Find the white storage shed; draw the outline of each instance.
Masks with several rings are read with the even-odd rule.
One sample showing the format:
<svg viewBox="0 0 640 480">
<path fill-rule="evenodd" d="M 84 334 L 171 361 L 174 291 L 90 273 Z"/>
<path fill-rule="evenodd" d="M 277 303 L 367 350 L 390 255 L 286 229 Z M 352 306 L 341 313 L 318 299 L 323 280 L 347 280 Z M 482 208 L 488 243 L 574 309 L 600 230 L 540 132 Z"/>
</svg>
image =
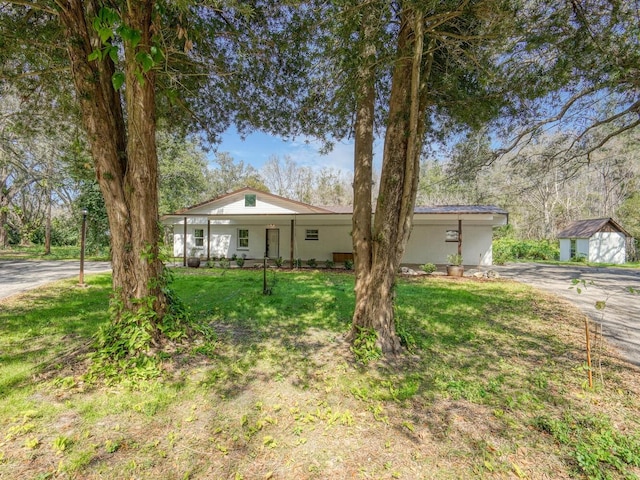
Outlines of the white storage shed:
<svg viewBox="0 0 640 480">
<path fill-rule="evenodd" d="M 598 263 L 605 263 L 622 264 L 626 262 L 626 249 L 627 239 L 631 237 L 617 222 L 610 218 L 594 219 L 575 221 L 570 224 L 558 234 L 560 245 L 560 261 L 566 261 L 576 258 L 585 257 L 589 262 Z"/>
</svg>

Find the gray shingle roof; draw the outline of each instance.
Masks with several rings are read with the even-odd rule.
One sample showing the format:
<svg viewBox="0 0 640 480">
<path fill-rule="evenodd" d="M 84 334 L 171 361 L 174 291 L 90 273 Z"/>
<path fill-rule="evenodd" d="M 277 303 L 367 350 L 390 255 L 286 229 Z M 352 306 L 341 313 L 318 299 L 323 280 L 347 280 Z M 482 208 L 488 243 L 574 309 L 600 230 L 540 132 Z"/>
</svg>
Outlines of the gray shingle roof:
<svg viewBox="0 0 640 480">
<path fill-rule="evenodd" d="M 498 207 L 490 205 L 445 205 L 441 206 L 415 206 L 414 213 L 435 214 L 498 214 L 507 215 L 507 211 Z"/>
<path fill-rule="evenodd" d="M 416 206 L 414 210 L 414 214 L 498 214 L 505 215 L 509 214 L 505 210 L 495 206 L 485 205 L 446 205 L 442 206 Z M 351 206 L 322 206 L 321 208 L 337 213 L 352 213 L 353 209 Z"/>
<path fill-rule="evenodd" d="M 610 218 L 600 218 L 598 219 L 592 219 L 575 221 L 570 223 L 561 231 L 557 235 L 558 238 L 589 238 L 598 232 L 608 225 L 610 225 L 612 230 L 625 234 L 627 236 L 632 236 L 627 232 L 616 222 Z"/>
</svg>

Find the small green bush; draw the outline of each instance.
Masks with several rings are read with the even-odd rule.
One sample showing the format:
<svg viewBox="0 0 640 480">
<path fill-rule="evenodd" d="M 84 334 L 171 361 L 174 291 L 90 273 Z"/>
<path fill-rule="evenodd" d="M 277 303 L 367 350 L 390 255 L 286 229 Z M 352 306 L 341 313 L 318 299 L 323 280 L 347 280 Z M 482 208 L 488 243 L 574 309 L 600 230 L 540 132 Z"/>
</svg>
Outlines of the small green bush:
<svg viewBox="0 0 640 480">
<path fill-rule="evenodd" d="M 352 270 L 353 268 L 353 261 L 347 259 L 347 260 L 344 261 L 344 268 L 347 270 Z"/>
<path fill-rule="evenodd" d="M 325 268 L 330 269 L 334 268 L 335 264 L 336 263 L 329 259 L 328 259 L 324 262 L 325 264 Z"/>
<path fill-rule="evenodd" d="M 436 265 L 432 263 L 426 263 L 423 265 L 421 265 L 421 268 L 425 273 L 430 274 L 436 271 Z"/>
<path fill-rule="evenodd" d="M 463 264 L 463 259 L 462 255 L 458 254 L 450 254 L 448 255 L 447 256 L 447 261 L 449 265 L 459 266 Z"/>
<path fill-rule="evenodd" d="M 313 268 L 317 267 L 317 262 L 315 258 L 310 258 L 312 259 L 308 259 L 306 263 L 309 267 Z"/>
</svg>

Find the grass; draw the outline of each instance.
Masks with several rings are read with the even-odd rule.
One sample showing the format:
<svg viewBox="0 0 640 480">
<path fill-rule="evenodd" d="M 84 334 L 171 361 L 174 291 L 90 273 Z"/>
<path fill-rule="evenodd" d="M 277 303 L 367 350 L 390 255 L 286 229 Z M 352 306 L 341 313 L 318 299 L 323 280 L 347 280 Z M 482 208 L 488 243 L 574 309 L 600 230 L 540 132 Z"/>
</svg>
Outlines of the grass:
<svg viewBox="0 0 640 480">
<path fill-rule="evenodd" d="M 336 273 L 271 271 L 268 279 L 274 295 L 263 295 L 261 270 L 178 269 L 174 287 L 195 318 L 212 324 L 216 338 L 177 346 L 165 360 L 165 376 L 152 381 L 126 380 L 110 386 L 90 382 L 83 376 L 91 333 L 105 323 L 110 276 L 89 276 L 90 289 L 76 289 L 70 280 L 4 302 L 0 310 L 0 432 L 0 478 L 153 478 L 278 479 L 371 478 L 393 479 L 526 478 L 637 478 L 640 473 L 640 380 L 638 369 L 623 363 L 603 344 L 595 354 L 602 367 L 594 390 L 585 387 L 583 317 L 562 301 L 514 282 L 425 278 L 397 281 L 397 327 L 409 351 L 400 359 L 360 364 L 342 339 L 348 329 L 353 305 L 353 275 Z"/>
</svg>

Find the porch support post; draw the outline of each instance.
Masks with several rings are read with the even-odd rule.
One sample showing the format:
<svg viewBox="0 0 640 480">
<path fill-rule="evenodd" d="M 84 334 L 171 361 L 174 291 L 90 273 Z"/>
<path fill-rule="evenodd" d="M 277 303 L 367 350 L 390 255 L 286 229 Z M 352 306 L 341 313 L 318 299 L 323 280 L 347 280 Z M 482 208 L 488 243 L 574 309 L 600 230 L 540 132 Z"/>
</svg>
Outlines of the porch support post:
<svg viewBox="0 0 640 480">
<path fill-rule="evenodd" d="M 211 260 L 210 259 L 210 239 L 211 221 L 209 217 L 207 219 L 207 261 Z"/>
<path fill-rule="evenodd" d="M 295 235 L 294 231 L 295 225 L 295 221 L 293 218 L 290 223 L 291 224 L 290 237 L 290 266 L 292 270 L 294 267 L 294 245 Z"/>
<path fill-rule="evenodd" d="M 458 218 L 458 252 L 457 250 L 458 255 L 462 255 L 462 240 L 463 242 L 462 235 L 462 220 Z"/>
<path fill-rule="evenodd" d="M 187 263 L 186 264 L 187 252 L 187 217 L 185 216 L 183 220 L 184 220 L 183 237 L 183 266 L 186 267 Z"/>
</svg>

